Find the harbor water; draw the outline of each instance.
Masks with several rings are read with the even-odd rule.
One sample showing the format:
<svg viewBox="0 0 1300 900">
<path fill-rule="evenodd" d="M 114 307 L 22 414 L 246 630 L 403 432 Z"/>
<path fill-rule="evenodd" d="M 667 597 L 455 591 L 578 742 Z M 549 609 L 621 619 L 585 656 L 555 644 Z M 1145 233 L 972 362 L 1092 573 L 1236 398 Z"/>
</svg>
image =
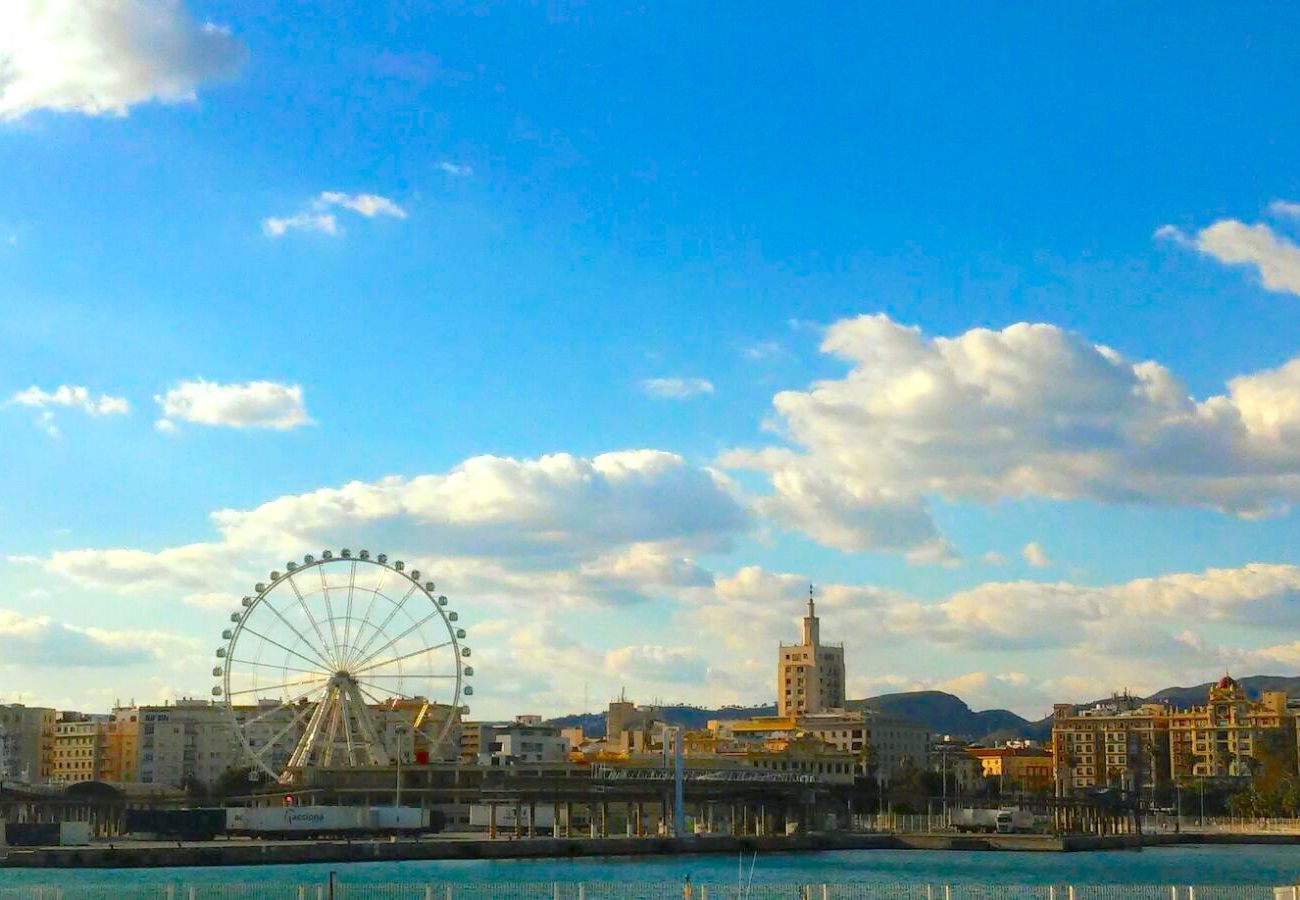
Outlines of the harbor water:
<svg viewBox="0 0 1300 900">
<path fill-rule="evenodd" d="M 1300 883 L 1300 845 L 1250 845 L 1220 846 L 1184 845 L 1135 851 L 1052 853 L 880 850 L 760 854 L 757 858 L 715 855 L 463 861 L 457 860 L 235 867 L 131 869 L 0 869 L 0 887 L 101 885 L 105 886 L 255 884 L 266 886 L 325 883 L 333 870 L 338 885 L 435 883 L 439 884 L 652 883 L 681 884 L 688 876 L 695 884 L 752 884 L 1004 885 L 1055 886 L 1111 885 L 1246 886 L 1262 888 Z"/>
</svg>

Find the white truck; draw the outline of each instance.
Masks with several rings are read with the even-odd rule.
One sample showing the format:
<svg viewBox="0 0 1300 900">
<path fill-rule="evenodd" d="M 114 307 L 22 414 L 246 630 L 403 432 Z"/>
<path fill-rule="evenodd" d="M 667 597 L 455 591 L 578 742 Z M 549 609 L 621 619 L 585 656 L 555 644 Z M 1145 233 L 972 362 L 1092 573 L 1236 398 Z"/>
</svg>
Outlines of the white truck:
<svg viewBox="0 0 1300 900">
<path fill-rule="evenodd" d="M 1034 814 L 1026 811 L 1007 808 L 999 809 L 983 809 L 961 808 L 950 811 L 950 826 L 960 832 L 975 832 L 1009 834 L 1014 833 L 1028 833 L 1035 830 L 1036 820 Z"/>
<path fill-rule="evenodd" d="M 430 830 L 429 811 L 408 807 L 291 806 L 256 808 L 232 808 L 227 810 L 226 833 L 235 836 L 296 839 L 316 837 L 403 834 L 419 834 Z"/>
<path fill-rule="evenodd" d="M 1034 832 L 1036 822 L 1034 814 L 1028 811 L 1009 809 L 1001 809 L 996 812 L 996 830 L 998 834 L 1029 833 Z"/>
<path fill-rule="evenodd" d="M 997 828 L 997 810 L 974 808 L 959 808 L 951 810 L 949 820 L 952 828 L 960 832 L 981 832 L 994 833 Z"/>
</svg>

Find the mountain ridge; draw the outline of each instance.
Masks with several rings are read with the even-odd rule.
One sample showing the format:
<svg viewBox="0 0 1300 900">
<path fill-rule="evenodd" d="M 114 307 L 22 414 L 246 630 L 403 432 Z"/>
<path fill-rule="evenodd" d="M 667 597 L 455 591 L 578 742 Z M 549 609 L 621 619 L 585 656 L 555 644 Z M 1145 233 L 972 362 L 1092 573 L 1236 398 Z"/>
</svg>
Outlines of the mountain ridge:
<svg viewBox="0 0 1300 900">
<path fill-rule="evenodd" d="M 974 710 L 958 696 L 942 691 L 929 690 L 891 693 L 846 702 L 847 709 L 868 709 L 909 719 L 928 728 L 935 733 L 973 741 L 991 742 L 996 740 L 1027 739 L 1046 741 L 1050 739 L 1052 715 L 1032 721 L 1006 709 Z M 775 714 L 775 705 L 767 704 L 751 706 L 726 706 L 713 708 L 679 705 L 660 707 L 667 722 L 693 729 L 703 728 L 710 719 L 728 720 Z M 1151 702 L 1166 701 L 1178 709 L 1204 703 L 1213 681 L 1197 685 L 1166 687 L 1140 700 Z M 1255 675 L 1236 679 L 1250 697 L 1257 698 L 1262 691 L 1279 690 L 1300 698 L 1300 677 L 1265 675 Z M 559 728 L 581 726 L 589 737 L 605 734 L 605 712 L 560 716 L 547 721 Z M 1105 702 L 1111 698 L 1071 704 L 1077 709 Z"/>
</svg>

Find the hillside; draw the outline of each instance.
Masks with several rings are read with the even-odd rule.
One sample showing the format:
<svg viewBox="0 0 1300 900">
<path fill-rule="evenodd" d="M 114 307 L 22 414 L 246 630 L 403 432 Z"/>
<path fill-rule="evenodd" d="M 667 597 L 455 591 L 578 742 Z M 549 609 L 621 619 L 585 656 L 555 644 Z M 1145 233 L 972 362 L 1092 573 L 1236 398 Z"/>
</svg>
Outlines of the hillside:
<svg viewBox="0 0 1300 900">
<path fill-rule="evenodd" d="M 987 742 L 1020 738 L 1048 741 L 1051 734 L 1051 715 L 1033 722 L 1005 709 L 974 711 L 959 697 L 940 691 L 917 691 L 888 694 L 846 702 L 850 710 L 867 708 L 912 719 L 939 734 Z M 704 727 L 709 719 L 733 719 L 775 714 L 773 705 L 750 707 L 733 706 L 711 709 L 683 706 L 663 707 L 663 713 L 669 722 L 694 729 Z M 1254 697 L 1267 690 L 1281 690 L 1292 696 L 1300 696 L 1300 677 L 1270 676 L 1249 676 L 1237 679 L 1249 696 Z M 1165 688 L 1144 699 L 1154 701 L 1166 701 L 1179 708 L 1205 703 L 1213 681 L 1194 686 Z M 582 726 L 587 735 L 604 735 L 605 713 L 567 715 L 550 721 L 560 727 Z M 1104 700 L 1078 704 L 1076 708 L 1087 707 Z"/>
<path fill-rule="evenodd" d="M 885 713 L 902 716 L 925 725 L 937 734 L 946 734 L 969 739 L 977 739 L 996 731 L 1022 729 L 1031 723 L 1011 711 L 1002 709 L 974 711 L 963 701 L 954 695 L 939 691 L 918 691 L 893 693 L 846 703 L 850 709 L 870 708 Z"/>
<path fill-rule="evenodd" d="M 704 728 L 709 720 L 741 719 L 775 714 L 775 705 L 747 707 L 729 706 L 713 709 L 677 705 L 661 707 L 664 719 L 673 725 L 682 725 L 691 730 Z M 572 714 L 549 720 L 549 724 L 562 728 L 581 726 L 588 737 L 597 737 L 605 735 L 606 721 L 606 712 L 582 714 Z"/>
<path fill-rule="evenodd" d="M 957 696 L 938 691 L 923 691 L 888 694 L 859 700 L 850 700 L 846 705 L 851 709 L 868 708 L 911 719 L 938 733 L 976 739 L 998 729 L 1023 729 L 1031 724 L 1008 710 L 974 711 Z M 710 719 L 736 719 L 775 714 L 774 705 L 750 707 L 728 707 L 708 709 L 685 706 L 663 707 L 663 715 L 668 722 L 690 728 L 703 728 Z M 593 736 L 603 735 L 605 731 L 605 713 L 567 715 L 551 720 L 551 724 L 561 727 L 581 726 L 586 734 Z"/>
</svg>

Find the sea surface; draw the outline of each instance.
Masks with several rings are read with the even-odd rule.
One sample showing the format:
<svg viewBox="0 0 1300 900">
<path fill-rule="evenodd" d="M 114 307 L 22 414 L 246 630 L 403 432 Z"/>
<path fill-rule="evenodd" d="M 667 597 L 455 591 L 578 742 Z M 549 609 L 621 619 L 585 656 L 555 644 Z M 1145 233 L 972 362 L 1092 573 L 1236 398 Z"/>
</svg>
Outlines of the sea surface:
<svg viewBox="0 0 1300 900">
<path fill-rule="evenodd" d="M 757 884 L 820 883 L 1018 885 L 1219 885 L 1264 887 L 1300 883 L 1300 846 L 1184 846 L 1141 850 L 1068 853 L 867 850 L 762 854 L 742 860 L 736 855 L 705 855 L 470 861 L 417 861 L 366 863 L 139 869 L 0 869 L 0 888 L 33 885 L 264 884 L 321 884 L 332 870 L 341 884 L 437 882 L 463 884 L 491 882 L 681 882 L 688 874 L 694 883 L 737 884 L 738 875 Z"/>
</svg>

